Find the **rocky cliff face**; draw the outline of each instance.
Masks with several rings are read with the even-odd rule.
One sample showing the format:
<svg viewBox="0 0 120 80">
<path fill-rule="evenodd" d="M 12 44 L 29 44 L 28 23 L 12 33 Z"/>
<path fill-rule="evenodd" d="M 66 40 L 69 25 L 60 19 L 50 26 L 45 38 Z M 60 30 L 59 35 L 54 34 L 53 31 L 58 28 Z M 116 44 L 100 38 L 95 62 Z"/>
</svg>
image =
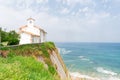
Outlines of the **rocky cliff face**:
<svg viewBox="0 0 120 80">
<path fill-rule="evenodd" d="M 22 45 L 7 47 L 2 48 L 2 51 L 9 51 L 9 53 L 7 57 L 8 57 L 12 54 L 13 56 L 13 54 L 15 55 L 19 55 L 24 57 L 25 56 L 29 57 L 30 56 L 34 57 L 38 62 L 39 60 L 39 62 L 44 64 L 44 68 L 46 68 L 51 74 L 55 76 L 55 78 L 53 79 L 58 80 L 71 80 L 70 77 L 70 76 L 66 67 L 56 47 L 54 44 L 55 43 L 49 42 L 44 42 L 46 43 L 36 44 L 30 44 Z"/>
<path fill-rule="evenodd" d="M 57 49 L 55 50 L 51 51 L 53 52 L 49 52 L 50 54 L 50 58 L 53 64 L 54 65 L 55 65 L 56 70 L 59 75 L 61 80 L 70 80 L 70 77 L 67 69 L 60 55 L 59 54 Z"/>
</svg>

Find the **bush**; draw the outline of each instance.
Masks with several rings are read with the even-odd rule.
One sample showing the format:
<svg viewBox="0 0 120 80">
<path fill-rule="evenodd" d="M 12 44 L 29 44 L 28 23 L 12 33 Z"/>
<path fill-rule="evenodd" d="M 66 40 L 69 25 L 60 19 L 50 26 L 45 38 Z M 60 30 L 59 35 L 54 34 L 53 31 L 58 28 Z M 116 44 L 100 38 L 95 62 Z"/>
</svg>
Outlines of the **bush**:
<svg viewBox="0 0 120 80">
<path fill-rule="evenodd" d="M 19 44 L 19 34 L 17 34 L 14 30 L 9 32 L 4 31 L 0 30 L 1 42 L 8 42 L 8 45 L 14 45 Z"/>
</svg>

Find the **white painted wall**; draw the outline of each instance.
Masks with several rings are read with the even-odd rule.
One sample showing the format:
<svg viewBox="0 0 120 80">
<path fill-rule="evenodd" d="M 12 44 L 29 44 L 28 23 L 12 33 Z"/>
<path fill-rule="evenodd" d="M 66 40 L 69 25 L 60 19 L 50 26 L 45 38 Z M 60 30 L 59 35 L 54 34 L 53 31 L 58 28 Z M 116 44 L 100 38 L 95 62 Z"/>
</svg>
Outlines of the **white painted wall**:
<svg viewBox="0 0 120 80">
<path fill-rule="evenodd" d="M 31 35 L 25 33 L 21 33 L 20 36 L 20 44 L 27 44 L 31 43 Z"/>
<path fill-rule="evenodd" d="M 26 31 L 32 33 L 36 35 L 39 35 L 40 37 L 40 30 L 32 26 L 28 26 L 28 27 L 21 29 L 24 31 Z"/>
<path fill-rule="evenodd" d="M 21 38 L 20 38 L 20 44 L 27 44 L 27 43 L 32 43 L 31 41 L 32 37 L 31 36 L 32 33 L 33 35 L 37 35 L 41 37 L 38 38 L 38 40 L 33 40 L 33 43 L 37 43 L 41 41 L 41 42 L 45 42 L 45 40 L 44 40 L 43 32 L 41 31 L 39 29 L 35 27 L 35 25 L 34 25 L 34 20 L 32 19 L 27 20 L 27 27 L 22 28 L 22 31 L 28 32 L 28 34 L 27 33 L 20 33 L 20 36 Z M 30 35 L 29 33 L 31 33 Z M 36 38 L 37 39 L 37 38 Z M 35 41 L 36 41 L 36 42 Z"/>
<path fill-rule="evenodd" d="M 41 42 L 45 42 L 43 40 L 43 33 L 42 30 L 40 35 L 41 37 Z"/>
</svg>

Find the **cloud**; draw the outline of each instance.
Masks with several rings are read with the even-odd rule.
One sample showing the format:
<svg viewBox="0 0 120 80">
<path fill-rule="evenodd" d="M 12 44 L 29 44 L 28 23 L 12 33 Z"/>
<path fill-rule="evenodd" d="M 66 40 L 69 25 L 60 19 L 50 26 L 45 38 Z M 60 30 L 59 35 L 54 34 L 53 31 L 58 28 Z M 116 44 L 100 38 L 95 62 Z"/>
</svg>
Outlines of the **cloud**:
<svg viewBox="0 0 120 80">
<path fill-rule="evenodd" d="M 37 3 L 48 3 L 48 0 L 36 0 Z"/>
<path fill-rule="evenodd" d="M 110 0 L 102 0 L 102 3 L 106 3 Z"/>
<path fill-rule="evenodd" d="M 120 33 L 119 31 L 120 27 L 119 29 L 120 22 L 119 24 L 120 18 L 120 16 L 118 15 L 112 15 L 111 12 L 102 10 L 96 7 L 102 7 L 100 6 L 92 0 L 59 0 L 58 2 L 61 3 L 64 1 L 64 5 L 56 5 L 55 9 L 54 6 L 50 4 L 48 0 L 45 1 L 41 0 L 40 2 L 35 0 L 27 0 L 15 1 L 17 0 L 9 1 L 10 0 L 6 1 L 0 0 L 0 18 L 1 16 L 0 22 L 1 22 L 0 26 L 5 27 L 8 29 L 16 29 L 16 30 L 21 26 L 25 25 L 26 23 L 26 19 L 30 17 L 30 16 L 36 19 L 36 20 L 35 24 L 38 25 L 44 29 L 48 32 L 47 39 L 48 37 L 48 40 L 62 42 L 69 42 L 92 41 L 97 41 L 95 42 L 104 41 L 112 41 L 116 42 L 120 41 L 119 35 Z M 95 9 L 93 6 L 94 3 L 97 4 Z M 21 6 L 20 4 L 22 4 L 22 8 Z M 15 4 L 17 5 L 12 5 Z M 92 4 L 92 8 L 91 6 Z"/>
<path fill-rule="evenodd" d="M 70 5 L 75 5 L 79 3 L 79 4 L 84 5 L 89 5 L 93 4 L 91 5 L 95 4 L 93 0 L 63 0 L 63 3 L 67 3 L 65 4 L 72 6 Z"/>
<path fill-rule="evenodd" d="M 64 8 L 61 10 L 61 14 L 68 14 L 70 12 L 68 8 Z"/>
<path fill-rule="evenodd" d="M 83 14 L 86 16 L 87 16 L 87 14 L 91 12 L 91 11 L 92 10 L 87 7 L 83 7 L 85 8 L 80 8 L 76 14 L 76 15 Z"/>
<path fill-rule="evenodd" d="M 7 7 L 1 6 L 0 7 L 0 13 L 1 11 L 0 15 L 1 19 L 0 18 L 1 26 L 4 27 L 8 27 L 6 28 L 10 30 L 11 29 L 17 29 L 18 27 L 23 25 L 23 23 L 21 22 L 25 21 L 23 20 L 29 17 L 30 15 L 34 15 L 34 14 L 31 10 L 27 9 L 29 10 L 17 11 L 15 10 Z"/>
<path fill-rule="evenodd" d="M 82 12 L 88 12 L 88 7 L 84 7 L 86 8 L 83 8 Z"/>
<path fill-rule="evenodd" d="M 0 4 L 4 6 L 5 6 L 16 9 L 17 10 L 21 10 L 29 8 L 35 10 L 39 9 L 40 7 L 41 9 L 41 5 L 45 5 L 44 6 L 48 3 L 48 0 L 11 0 L 13 1 L 5 0 L 7 1 L 0 0 Z"/>
</svg>

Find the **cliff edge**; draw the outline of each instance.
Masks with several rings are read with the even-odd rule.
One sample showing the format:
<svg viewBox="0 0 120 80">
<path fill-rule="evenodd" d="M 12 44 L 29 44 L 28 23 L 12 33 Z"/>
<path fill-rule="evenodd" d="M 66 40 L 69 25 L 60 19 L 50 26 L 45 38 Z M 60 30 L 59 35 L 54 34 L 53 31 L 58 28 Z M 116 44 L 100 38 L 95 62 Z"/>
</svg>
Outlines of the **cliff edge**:
<svg viewBox="0 0 120 80">
<path fill-rule="evenodd" d="M 0 79 L 5 79 L 20 80 L 24 80 L 28 79 L 33 80 L 71 80 L 69 73 L 59 53 L 56 47 L 53 42 L 44 42 L 46 43 L 36 44 L 29 44 L 13 46 L 9 46 L 1 48 L 1 52 L 7 52 L 6 54 L 6 58 L 4 58 L 0 57 L 0 69 L 1 67 L 0 74 Z M 6 66 L 8 67 L 5 67 Z"/>
</svg>

